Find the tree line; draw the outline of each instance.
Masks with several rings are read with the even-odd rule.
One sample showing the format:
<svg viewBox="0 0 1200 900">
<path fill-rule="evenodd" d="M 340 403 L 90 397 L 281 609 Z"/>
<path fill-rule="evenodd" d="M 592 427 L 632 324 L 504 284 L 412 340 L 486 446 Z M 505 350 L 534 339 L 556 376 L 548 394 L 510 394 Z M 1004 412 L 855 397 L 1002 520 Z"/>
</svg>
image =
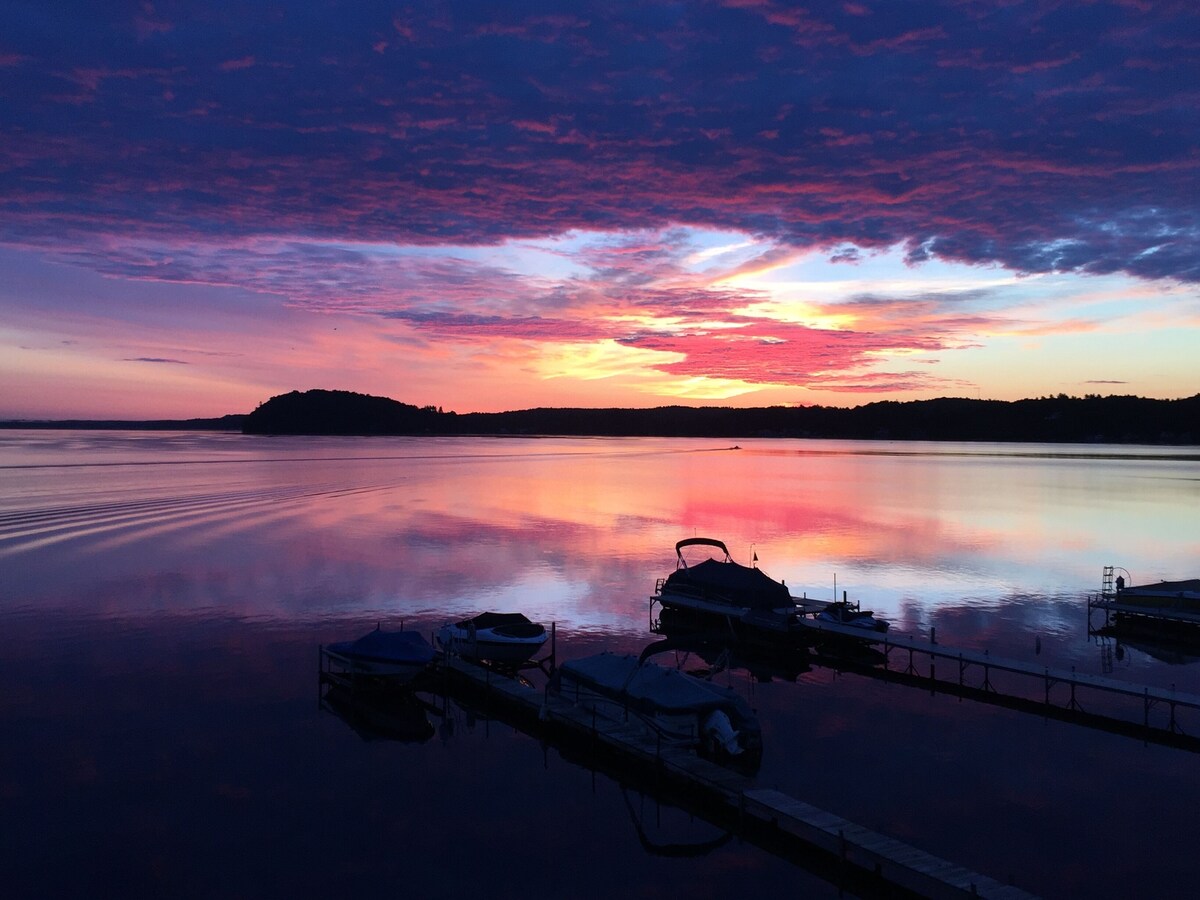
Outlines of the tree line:
<svg viewBox="0 0 1200 900">
<path fill-rule="evenodd" d="M 1052 396 L 1014 401 L 945 398 L 901 402 L 881 401 L 850 408 L 814 406 L 740 408 L 668 406 L 645 409 L 615 408 L 538 408 L 496 413 L 455 413 L 352 392 L 312 390 L 273 397 L 241 420 L 246 434 L 373 435 L 533 435 L 706 437 L 735 438 L 766 437 L 889 440 L 1054 442 L 1091 443 L 1200 444 L 1200 394 L 1175 401 L 1127 396 Z"/>
</svg>

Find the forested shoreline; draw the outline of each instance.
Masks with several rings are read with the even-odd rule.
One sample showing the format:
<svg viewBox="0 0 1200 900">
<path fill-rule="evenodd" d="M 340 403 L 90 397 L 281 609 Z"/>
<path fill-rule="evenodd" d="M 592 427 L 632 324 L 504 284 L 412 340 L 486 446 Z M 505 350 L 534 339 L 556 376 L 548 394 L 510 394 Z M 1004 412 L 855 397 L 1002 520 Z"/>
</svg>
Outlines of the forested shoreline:
<svg viewBox="0 0 1200 900">
<path fill-rule="evenodd" d="M 672 406 L 641 409 L 619 408 L 539 408 L 493 413 L 459 413 L 346 391 L 312 390 L 274 396 L 250 413 L 200 419 L 131 421 L 111 420 L 5 421 L 0 427 L 39 429 L 96 429 L 234 431 L 263 435 L 529 435 L 751 438 L 756 437 L 894 440 L 1100 443 L 1200 445 L 1200 394 L 1172 401 L 1128 396 L 1056 396 L 1010 401 L 945 398 L 902 402 L 882 401 L 849 408 L 813 406 L 743 408 Z"/>
</svg>

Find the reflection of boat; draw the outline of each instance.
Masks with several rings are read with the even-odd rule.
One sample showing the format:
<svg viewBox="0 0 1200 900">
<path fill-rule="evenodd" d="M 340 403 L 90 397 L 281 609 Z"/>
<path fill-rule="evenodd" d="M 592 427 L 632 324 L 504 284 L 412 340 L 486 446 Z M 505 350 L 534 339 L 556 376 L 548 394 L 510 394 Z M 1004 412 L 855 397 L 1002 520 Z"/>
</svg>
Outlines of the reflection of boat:
<svg viewBox="0 0 1200 900">
<path fill-rule="evenodd" d="M 1116 611 L 1105 625 L 1090 633 L 1115 640 L 1117 659 L 1123 658 L 1123 648 L 1131 648 L 1170 665 L 1193 664 L 1200 660 L 1200 626 L 1190 621 L 1181 621 L 1177 618 L 1165 618 L 1144 615 L 1134 612 Z"/>
<path fill-rule="evenodd" d="M 515 665 L 529 660 L 545 643 L 548 637 L 544 626 L 533 622 L 521 613 L 506 613 L 484 612 L 472 618 L 445 625 L 438 631 L 437 640 L 442 649 L 468 659 Z"/>
<path fill-rule="evenodd" d="M 351 676 L 361 675 L 384 679 L 393 684 L 406 684 L 427 667 L 434 657 L 434 648 L 416 631 L 385 631 L 378 627 L 355 641 L 332 643 L 323 648 L 323 656 L 332 664 Z"/>
<path fill-rule="evenodd" d="M 728 631 L 698 628 L 694 617 L 676 610 L 665 609 L 651 630 L 665 638 L 659 643 L 660 651 L 672 651 L 697 654 L 713 673 L 728 669 L 746 670 L 756 681 L 765 682 L 776 680 L 795 682 L 800 675 L 810 670 L 808 649 L 805 643 L 792 641 L 760 640 L 731 636 Z M 656 645 L 651 645 L 642 654 L 643 660 Z"/>
<path fill-rule="evenodd" d="M 425 707 L 408 692 L 357 692 L 335 684 L 322 696 L 322 705 L 347 723 L 364 741 L 391 740 L 409 743 L 420 743 L 428 740 L 434 735 L 434 729 L 427 716 Z"/>
<path fill-rule="evenodd" d="M 702 617 L 719 617 L 728 621 L 731 626 L 741 626 L 756 631 L 789 632 L 797 617 L 797 606 L 784 583 L 772 579 L 756 567 L 747 567 L 733 561 L 725 544 L 719 540 L 697 537 L 676 542 L 677 567 L 668 577 L 658 582 L 653 600 L 661 604 L 664 610 L 672 610 Z M 711 547 L 721 552 L 722 558 L 709 557 L 697 563 L 689 564 L 683 552 L 687 547 Z"/>
<path fill-rule="evenodd" d="M 761 758 L 762 744 L 761 731 L 756 717 L 746 701 L 733 690 L 692 676 L 680 671 L 641 661 L 637 656 L 604 653 L 563 663 L 556 671 L 548 687 L 550 693 L 611 720 L 627 721 L 631 714 L 644 723 L 651 734 L 666 741 L 693 748 L 718 762 L 756 770 Z"/>
<path fill-rule="evenodd" d="M 857 628 L 872 632 L 886 633 L 890 626 L 888 621 L 876 617 L 871 610 L 863 610 L 843 600 L 829 603 L 816 615 L 816 619 L 821 622 Z"/>
<path fill-rule="evenodd" d="M 1180 641 L 1148 635 L 1136 635 L 1132 638 L 1123 636 L 1118 630 L 1108 633 L 1117 639 L 1117 659 L 1123 656 L 1123 647 L 1129 647 L 1166 664 L 1174 666 L 1190 665 L 1200 661 L 1200 646 L 1193 642 Z"/>
</svg>

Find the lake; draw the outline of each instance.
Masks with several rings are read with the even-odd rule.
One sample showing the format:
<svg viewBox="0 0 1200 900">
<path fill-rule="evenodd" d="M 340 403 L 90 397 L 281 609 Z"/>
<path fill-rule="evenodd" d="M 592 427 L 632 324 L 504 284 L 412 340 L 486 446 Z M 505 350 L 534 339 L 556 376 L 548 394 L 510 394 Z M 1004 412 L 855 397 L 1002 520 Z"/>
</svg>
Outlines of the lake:
<svg viewBox="0 0 1200 900">
<path fill-rule="evenodd" d="M 827 599 L 843 592 L 892 621 L 892 631 L 1083 673 L 1200 693 L 1200 655 L 1089 636 L 1087 598 L 1100 590 L 1102 566 L 1125 567 L 1135 584 L 1200 576 L 1200 452 L 1197 448 L 748 440 L 469 438 L 263 438 L 232 434 L 0 430 L 0 723 L 0 881 L 9 897 L 391 896 L 725 897 L 748 893 L 838 896 L 835 882 L 589 768 L 499 722 L 455 705 L 408 740 L 368 740 L 318 703 L 318 647 L 383 626 L 431 632 L 444 621 L 487 609 L 520 612 L 556 628 L 559 658 L 647 646 L 654 582 L 674 569 L 674 542 L 697 535 L 724 539 L 735 558 L 786 582 L 792 594 Z M 1181 748 L 817 665 L 767 682 L 735 668 L 713 676 L 747 696 L 763 723 L 764 751 L 758 782 L 981 873 L 1048 897 L 1193 896 L 1195 811 L 1200 808 L 1200 754 Z"/>
</svg>

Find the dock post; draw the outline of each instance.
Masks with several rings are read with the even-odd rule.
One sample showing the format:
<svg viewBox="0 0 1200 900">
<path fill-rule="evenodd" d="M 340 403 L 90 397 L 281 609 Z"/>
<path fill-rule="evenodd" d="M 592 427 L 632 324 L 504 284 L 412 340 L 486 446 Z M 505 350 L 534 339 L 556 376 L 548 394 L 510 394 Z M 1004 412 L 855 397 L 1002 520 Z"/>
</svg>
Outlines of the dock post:
<svg viewBox="0 0 1200 900">
<path fill-rule="evenodd" d="M 930 633 L 930 643 L 935 645 L 937 644 L 936 633 L 936 626 L 931 626 Z"/>
</svg>

